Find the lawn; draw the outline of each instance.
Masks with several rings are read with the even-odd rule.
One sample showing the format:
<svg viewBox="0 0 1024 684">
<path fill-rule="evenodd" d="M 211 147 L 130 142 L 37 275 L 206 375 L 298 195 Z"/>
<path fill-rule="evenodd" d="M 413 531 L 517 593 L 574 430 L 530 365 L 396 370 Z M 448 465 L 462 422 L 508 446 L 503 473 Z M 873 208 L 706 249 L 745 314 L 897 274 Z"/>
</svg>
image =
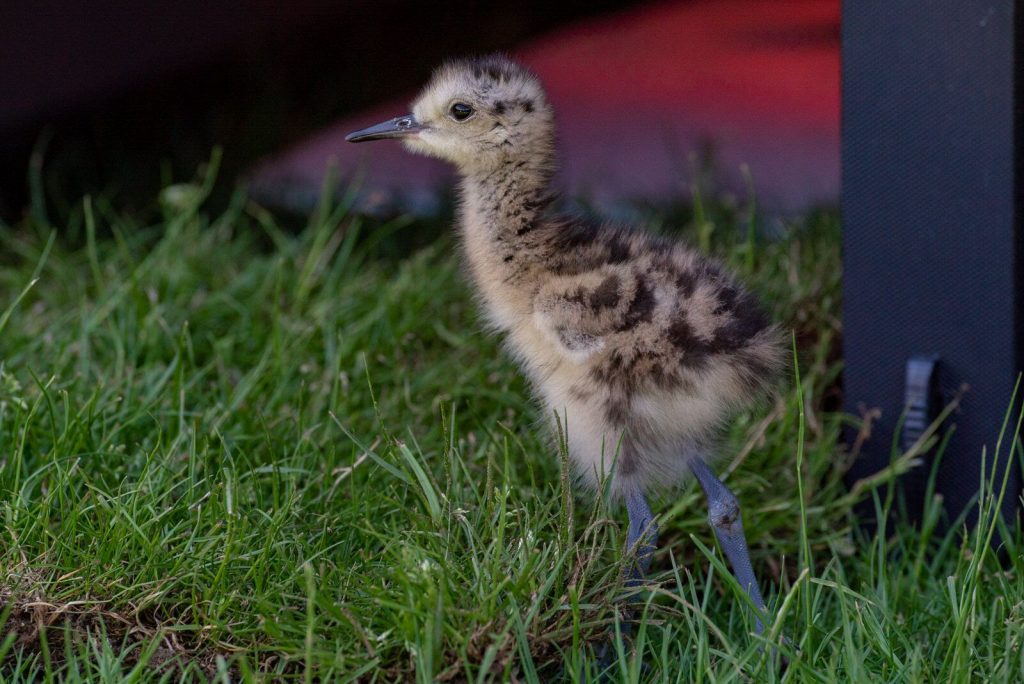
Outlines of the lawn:
<svg viewBox="0 0 1024 684">
<path fill-rule="evenodd" d="M 370 219 L 350 212 L 351 193 L 320 205 L 304 226 L 293 226 L 236 192 L 216 210 L 208 208 L 212 171 L 198 181 L 168 186 L 152 212 L 130 213 L 101 197 L 76 201 L 61 219 L 47 217 L 41 201 L 20 225 L 0 227 L 0 520 L 0 674 L 5 681 L 202 681 L 579 681 L 596 668 L 594 656 L 621 608 L 625 513 L 573 492 L 558 448 L 545 433 L 524 381 L 483 328 L 459 268 L 454 238 L 436 222 Z M 937 495 L 918 530 L 890 526 L 870 536 L 857 530 L 850 510 L 860 500 L 884 509 L 899 505 L 886 473 L 849 491 L 841 479 L 852 457 L 839 433 L 861 419 L 838 412 L 841 324 L 838 219 L 821 210 L 794 222 L 755 221 L 751 205 L 726 199 L 643 212 L 658 231 L 683 234 L 736 269 L 793 335 L 796 362 L 779 398 L 735 419 L 722 443 L 719 472 L 741 501 L 752 554 L 774 620 L 761 638 L 716 549 L 699 489 L 692 484 L 652 500 L 662 531 L 632 651 L 619 640 L 608 681 L 1010 681 L 1024 678 L 1024 593 L 1021 531 L 1004 532 L 1006 554 L 992 554 L 992 496 L 983 497 L 980 534 L 942 533 Z M 912 467 L 925 446 L 942 451 L 939 432 L 918 451 L 893 459 L 893 473 Z"/>
</svg>

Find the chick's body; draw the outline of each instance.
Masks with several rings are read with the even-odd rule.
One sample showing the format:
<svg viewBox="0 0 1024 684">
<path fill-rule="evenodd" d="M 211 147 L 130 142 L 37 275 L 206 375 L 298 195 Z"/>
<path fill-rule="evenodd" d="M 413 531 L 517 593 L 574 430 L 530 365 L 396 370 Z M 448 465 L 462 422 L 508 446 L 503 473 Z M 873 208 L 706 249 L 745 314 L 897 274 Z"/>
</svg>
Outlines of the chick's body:
<svg viewBox="0 0 1024 684">
<path fill-rule="evenodd" d="M 684 245 L 638 231 L 590 226 L 570 218 L 539 215 L 517 240 L 471 239 L 474 192 L 464 191 L 462 226 L 471 273 L 492 326 L 507 333 L 507 346 L 526 371 L 550 419 L 563 421 L 571 458 L 585 481 L 595 485 L 602 474 L 613 474 L 610 490 L 618 495 L 630 489 L 673 484 L 688 472 L 689 459 L 705 454 L 723 420 L 759 395 L 782 362 L 779 330 L 770 325 L 753 300 L 724 270 Z"/>
<path fill-rule="evenodd" d="M 686 245 L 637 230 L 591 224 L 555 213 L 550 185 L 554 166 L 554 115 L 536 77 L 504 57 L 450 63 L 439 70 L 414 105 L 412 116 L 393 120 L 394 133 L 379 134 L 368 128 L 353 140 L 401 136 L 410 150 L 450 160 L 460 171 L 459 232 L 471 276 L 490 325 L 506 334 L 508 347 L 525 370 L 552 421 L 564 421 L 570 455 L 583 479 L 593 485 L 604 475 L 612 476 L 611 491 L 620 495 L 677 482 L 688 470 L 689 460 L 703 456 L 719 425 L 736 409 L 751 401 L 767 386 L 783 362 L 781 337 L 748 294 L 725 270 Z"/>
</svg>

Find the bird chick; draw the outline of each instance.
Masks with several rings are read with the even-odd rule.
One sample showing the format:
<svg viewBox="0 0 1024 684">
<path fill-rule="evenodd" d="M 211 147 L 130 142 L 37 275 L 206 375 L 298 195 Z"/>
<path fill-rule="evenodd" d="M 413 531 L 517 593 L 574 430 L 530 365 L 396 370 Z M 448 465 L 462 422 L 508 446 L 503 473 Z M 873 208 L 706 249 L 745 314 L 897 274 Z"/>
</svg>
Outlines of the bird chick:
<svg viewBox="0 0 1024 684">
<path fill-rule="evenodd" d="M 398 137 L 410 151 L 445 159 L 460 172 L 458 228 L 470 276 L 490 325 L 505 335 L 507 346 L 527 374 L 548 415 L 563 421 L 569 453 L 582 480 L 593 487 L 610 476 L 610 493 L 625 500 L 630 520 L 628 540 L 640 559 L 631 579 L 637 582 L 647 568 L 656 538 L 656 526 L 645 496 L 650 489 L 675 484 L 692 472 L 707 494 L 711 521 L 741 583 L 759 607 L 764 605 L 753 577 L 736 499 L 706 465 L 716 435 L 728 417 L 771 387 L 784 361 L 782 337 L 753 299 L 728 272 L 687 245 L 637 230 L 595 225 L 555 212 L 551 183 L 555 165 L 553 113 L 538 78 L 508 58 L 497 56 L 447 63 L 439 69 L 413 105 L 411 113 L 348 135 L 352 143 Z"/>
</svg>

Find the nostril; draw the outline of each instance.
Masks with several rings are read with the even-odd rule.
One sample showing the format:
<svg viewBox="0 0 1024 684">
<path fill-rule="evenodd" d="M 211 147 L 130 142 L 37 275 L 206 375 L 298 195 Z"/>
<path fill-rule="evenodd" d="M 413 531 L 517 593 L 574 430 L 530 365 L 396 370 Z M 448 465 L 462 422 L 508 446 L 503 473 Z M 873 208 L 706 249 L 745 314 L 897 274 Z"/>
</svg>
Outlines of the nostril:
<svg viewBox="0 0 1024 684">
<path fill-rule="evenodd" d="M 410 118 L 401 118 L 395 123 L 400 128 L 407 128 L 411 126 L 412 122 Z"/>
</svg>

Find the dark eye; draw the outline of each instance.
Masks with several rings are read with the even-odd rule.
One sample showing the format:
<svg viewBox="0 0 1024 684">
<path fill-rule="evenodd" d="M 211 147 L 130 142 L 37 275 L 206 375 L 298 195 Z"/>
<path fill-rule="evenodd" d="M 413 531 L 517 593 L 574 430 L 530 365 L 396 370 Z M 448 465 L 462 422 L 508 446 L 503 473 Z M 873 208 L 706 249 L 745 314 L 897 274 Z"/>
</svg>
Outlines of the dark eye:
<svg viewBox="0 0 1024 684">
<path fill-rule="evenodd" d="M 457 121 L 463 121 L 470 117 L 473 113 L 473 108 L 465 103 L 457 102 L 452 105 L 450 109 L 450 115 Z"/>
</svg>

